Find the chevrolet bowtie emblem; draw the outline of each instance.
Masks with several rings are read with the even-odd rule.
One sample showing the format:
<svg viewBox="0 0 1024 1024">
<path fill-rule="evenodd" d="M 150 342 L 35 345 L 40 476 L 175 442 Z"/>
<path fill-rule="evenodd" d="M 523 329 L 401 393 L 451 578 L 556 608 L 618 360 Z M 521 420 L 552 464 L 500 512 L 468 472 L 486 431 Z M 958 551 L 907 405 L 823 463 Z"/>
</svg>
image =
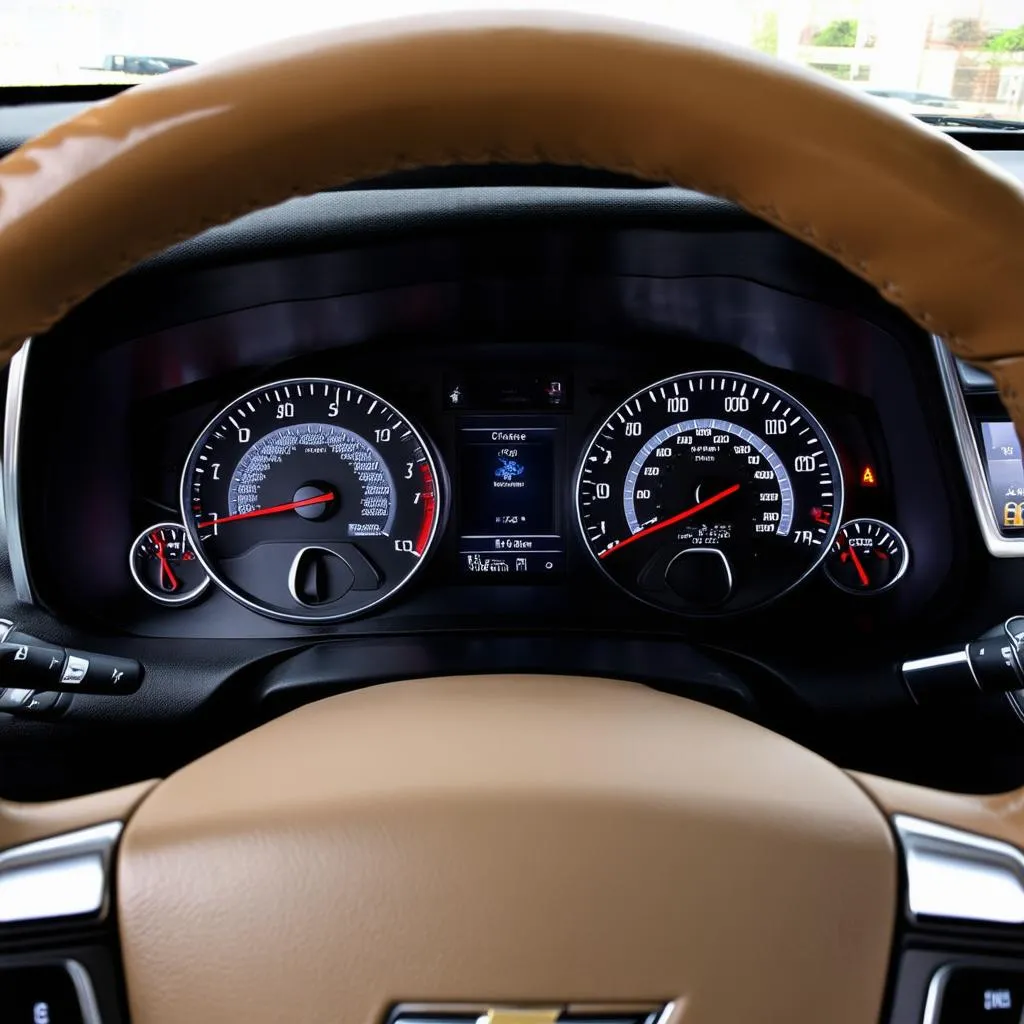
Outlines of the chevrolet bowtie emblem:
<svg viewBox="0 0 1024 1024">
<path fill-rule="evenodd" d="M 602 1024 L 668 1024 L 672 1009 L 672 1003 L 567 1004 L 557 1005 L 492 1005 L 469 1003 L 404 1003 L 395 1007 L 386 1019 L 386 1024 L 593 1024 L 598 1021 Z"/>
<path fill-rule="evenodd" d="M 538 1008 L 514 1007 L 496 1007 L 488 1009 L 486 1017 L 487 1024 L 554 1024 L 559 1019 L 563 1012 L 564 1007 Z"/>
</svg>

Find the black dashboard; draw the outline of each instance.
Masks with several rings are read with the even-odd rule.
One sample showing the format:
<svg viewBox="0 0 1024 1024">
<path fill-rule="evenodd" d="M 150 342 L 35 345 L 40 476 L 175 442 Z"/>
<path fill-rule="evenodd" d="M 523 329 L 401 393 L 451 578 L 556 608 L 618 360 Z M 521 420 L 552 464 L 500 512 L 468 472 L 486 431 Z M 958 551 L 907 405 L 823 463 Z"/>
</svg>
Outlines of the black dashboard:
<svg viewBox="0 0 1024 1024">
<path fill-rule="evenodd" d="M 578 501 L 580 464 L 596 431 L 635 393 L 678 375 L 699 374 L 668 407 L 679 411 L 727 373 L 761 383 L 769 429 L 788 428 L 767 385 L 789 394 L 816 418 L 842 465 L 825 497 L 791 497 L 792 465 L 780 486 L 769 463 L 787 438 L 773 440 L 764 462 L 777 508 L 813 506 L 823 521 L 807 544 L 810 577 L 791 592 L 788 564 L 751 566 L 766 586 L 742 632 L 788 645 L 796 635 L 843 616 L 888 635 L 926 614 L 950 582 L 954 544 L 950 501 L 927 401 L 906 401 L 926 386 L 928 367 L 915 333 L 855 289 L 847 305 L 820 296 L 845 284 L 768 231 L 715 236 L 648 230 L 581 233 L 555 231 L 435 238 L 209 271 L 135 296 L 146 310 L 145 332 L 126 339 L 110 333 L 102 306 L 31 345 L 25 395 L 25 457 L 41 468 L 23 483 L 23 501 L 41 512 L 22 527 L 37 597 L 66 621 L 150 637 L 242 637 L 352 635 L 436 629 L 585 628 L 736 634 L 736 616 L 753 610 L 660 600 L 654 591 L 622 594 L 591 557 Z M 277 426 L 329 418 L 369 441 L 402 507 L 402 480 L 416 456 L 398 437 L 412 425 L 430 456 L 429 516 L 389 535 L 423 566 L 400 594 L 380 595 L 403 565 L 389 565 L 364 602 L 279 600 L 266 615 L 216 585 L 180 606 L 153 600 L 139 586 L 128 557 L 134 538 L 155 523 L 194 520 L 192 484 L 181 485 L 187 457 L 209 420 L 226 406 L 224 450 L 209 433 L 207 475 L 245 484 L 254 477 L 236 468 Z M 861 594 L 836 587 L 821 565 L 840 522 L 867 517 L 889 523 L 907 539 L 909 569 L 893 587 Z M 345 536 L 350 559 L 359 502 L 346 495 L 336 516 L 311 527 L 295 508 L 287 520 L 307 528 L 309 543 Z M 252 532 L 256 575 L 272 572 L 261 534 L 282 518 L 217 528 L 221 546 L 245 530 Z M 734 478 L 741 468 L 714 464 L 671 499 L 676 512 L 702 481 Z M 226 486 L 211 506 L 223 517 L 250 507 Z M 629 456 L 652 435 L 637 415 L 622 440 Z M 63 332 L 103 339 L 77 358 Z M 213 562 L 212 527 L 190 545 Z M 266 423 L 242 396 L 268 400 Z M 752 411 L 723 412 L 742 431 Z M 334 471 L 314 465 L 298 473 L 314 480 Z M 252 507 L 270 508 L 275 499 L 254 491 Z M 495 479 L 503 461 L 524 478 Z M 45 401 L 46 392 L 67 395 L 57 409 Z M 736 390 L 722 408 L 750 402 Z M 422 527 L 433 533 L 429 547 L 416 539 Z M 185 322 L 178 288 L 190 296 Z M 418 471 L 413 502 L 425 493 Z"/>
<path fill-rule="evenodd" d="M 953 711 L 918 707 L 899 674 L 902 660 L 979 636 L 1020 608 L 1013 561 L 988 557 L 966 485 L 942 372 L 927 336 L 835 264 L 722 202 L 673 189 L 496 185 L 329 192 L 255 215 L 175 248 L 114 283 L 25 349 L 10 372 L 4 475 L 12 590 L 0 612 L 46 642 L 138 660 L 145 672 L 138 693 L 115 697 L 76 694 L 46 715 L 0 715 L 14 796 L 69 792 L 165 771 L 259 721 L 327 693 L 414 675 L 499 671 L 548 671 L 629 677 L 753 716 L 848 765 L 951 786 L 993 785 L 1017 775 L 1020 719 L 1001 695 Z M 996 743 L 1007 755 L 974 767 L 969 752 Z M 100 765 L 94 751 L 115 736 L 123 757 Z"/>
</svg>

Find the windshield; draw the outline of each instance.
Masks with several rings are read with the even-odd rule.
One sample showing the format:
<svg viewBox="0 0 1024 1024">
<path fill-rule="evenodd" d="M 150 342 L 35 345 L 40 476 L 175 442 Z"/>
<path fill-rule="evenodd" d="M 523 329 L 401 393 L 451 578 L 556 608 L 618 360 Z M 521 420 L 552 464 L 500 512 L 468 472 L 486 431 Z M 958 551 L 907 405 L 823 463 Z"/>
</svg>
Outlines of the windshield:
<svg viewBox="0 0 1024 1024">
<path fill-rule="evenodd" d="M 441 10 L 484 8 L 572 9 L 652 22 L 706 34 L 818 70 L 910 113 L 1024 121 L 1024 0 L 539 0 L 289 0 L 281 4 L 244 3 L 240 0 L 0 0 L 0 86 L 133 83 L 261 43 L 328 27 Z"/>
</svg>

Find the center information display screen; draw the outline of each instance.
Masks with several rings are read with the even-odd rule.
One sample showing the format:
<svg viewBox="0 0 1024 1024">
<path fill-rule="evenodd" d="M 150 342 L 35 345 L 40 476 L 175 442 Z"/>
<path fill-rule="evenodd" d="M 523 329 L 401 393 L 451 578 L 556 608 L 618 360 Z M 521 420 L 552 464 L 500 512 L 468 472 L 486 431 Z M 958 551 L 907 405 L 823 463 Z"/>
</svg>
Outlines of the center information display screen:
<svg viewBox="0 0 1024 1024">
<path fill-rule="evenodd" d="M 462 427 L 459 432 L 460 508 L 460 560 L 462 573 L 482 579 L 510 580 L 527 575 L 549 575 L 563 570 L 565 550 L 556 482 L 557 427 L 495 425 Z"/>
</svg>

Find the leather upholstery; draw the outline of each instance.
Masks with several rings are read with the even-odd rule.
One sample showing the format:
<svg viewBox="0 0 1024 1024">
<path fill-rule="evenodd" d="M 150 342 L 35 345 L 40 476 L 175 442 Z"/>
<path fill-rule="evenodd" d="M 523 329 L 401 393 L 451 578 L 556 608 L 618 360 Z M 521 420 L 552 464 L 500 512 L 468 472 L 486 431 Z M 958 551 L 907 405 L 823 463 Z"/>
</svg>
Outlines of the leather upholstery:
<svg viewBox="0 0 1024 1024">
<path fill-rule="evenodd" d="M 156 784 L 154 779 L 110 790 L 65 800 L 37 803 L 24 803 L 0 800 L 0 850 L 21 845 L 109 821 L 126 820 L 134 808 Z"/>
<path fill-rule="evenodd" d="M 888 815 L 903 814 L 940 823 L 981 835 L 1003 840 L 1024 849 L 1024 790 L 988 795 L 963 794 L 936 790 L 867 774 L 855 772 L 851 774 Z"/>
<path fill-rule="evenodd" d="M 131 1017 L 134 1024 L 278 1024 L 283 1021 L 379 1024 L 396 1001 L 482 1001 L 487 1005 L 676 1001 L 674 1024 L 812 1024 L 826 1011 L 830 1024 L 875 1024 L 880 1013 L 897 903 L 897 859 L 885 818 L 843 771 L 776 734 L 718 710 L 627 682 L 552 676 L 489 676 L 428 679 L 379 686 L 310 704 L 196 761 L 160 785 L 127 824 L 119 859 L 119 913 Z"/>
</svg>

